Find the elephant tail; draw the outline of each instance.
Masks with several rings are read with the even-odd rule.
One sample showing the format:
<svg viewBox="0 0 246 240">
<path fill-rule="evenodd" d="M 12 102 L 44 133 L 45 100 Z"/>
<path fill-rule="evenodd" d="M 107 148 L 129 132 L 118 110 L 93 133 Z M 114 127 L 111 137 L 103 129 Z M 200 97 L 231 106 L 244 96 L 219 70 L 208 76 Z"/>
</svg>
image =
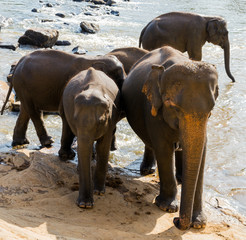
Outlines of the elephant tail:
<svg viewBox="0 0 246 240">
<path fill-rule="evenodd" d="M 146 30 L 150 24 L 152 22 L 150 22 L 142 29 L 139 39 L 139 48 L 141 48 L 142 40 L 142 38 Z"/>
<path fill-rule="evenodd" d="M 1 110 L 1 115 L 3 115 L 4 110 L 7 103 L 9 99 L 9 97 L 12 91 L 13 87 L 12 81 L 10 81 L 10 84 L 8 92 L 4 103 Z"/>
<path fill-rule="evenodd" d="M 141 48 L 142 40 L 142 38 L 146 29 L 146 28 L 148 25 L 142 29 L 139 39 L 139 48 Z"/>
</svg>

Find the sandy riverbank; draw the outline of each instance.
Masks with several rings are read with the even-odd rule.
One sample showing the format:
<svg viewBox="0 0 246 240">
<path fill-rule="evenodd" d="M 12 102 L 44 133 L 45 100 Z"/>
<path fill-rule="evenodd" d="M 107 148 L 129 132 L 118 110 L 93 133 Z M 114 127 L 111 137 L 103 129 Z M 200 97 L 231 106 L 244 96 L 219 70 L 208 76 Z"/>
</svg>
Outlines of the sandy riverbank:
<svg viewBox="0 0 246 240">
<path fill-rule="evenodd" d="M 78 177 L 75 164 L 61 162 L 51 149 L 45 149 L 38 151 L 31 151 L 22 149 L 15 152 L 1 153 L 0 176 L 0 239 L 100 239 L 111 240 L 126 239 L 173 239 L 177 240 L 182 239 L 197 240 L 202 239 L 206 240 L 221 239 L 246 239 L 246 222 L 244 217 L 232 212 L 222 201 L 216 206 L 206 201 L 206 196 L 204 203 L 208 219 L 208 226 L 203 230 L 196 230 L 180 231 L 173 226 L 172 219 L 179 213 L 171 214 L 165 213 L 160 210 L 152 203 L 159 190 L 158 181 L 155 175 L 136 178 L 123 175 L 120 169 L 115 167 L 110 168 L 108 175 L 106 192 L 105 196 L 95 196 L 95 207 L 91 210 L 84 210 L 77 207 L 75 203 L 78 193 Z"/>
</svg>

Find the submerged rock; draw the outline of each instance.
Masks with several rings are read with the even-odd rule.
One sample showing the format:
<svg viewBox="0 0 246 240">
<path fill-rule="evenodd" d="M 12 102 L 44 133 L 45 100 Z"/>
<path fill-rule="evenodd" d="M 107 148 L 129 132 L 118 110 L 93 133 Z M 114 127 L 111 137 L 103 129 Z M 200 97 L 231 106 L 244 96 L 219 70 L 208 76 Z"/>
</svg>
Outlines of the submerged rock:
<svg viewBox="0 0 246 240">
<path fill-rule="evenodd" d="M 40 47 L 46 47 L 44 48 L 52 47 L 56 42 L 58 38 L 59 34 L 60 33 L 56 30 L 48 29 L 30 29 L 26 31 L 24 35 L 20 37 L 18 41 L 19 43 L 24 45 L 29 44 L 27 45 L 32 45 Z"/>
</svg>

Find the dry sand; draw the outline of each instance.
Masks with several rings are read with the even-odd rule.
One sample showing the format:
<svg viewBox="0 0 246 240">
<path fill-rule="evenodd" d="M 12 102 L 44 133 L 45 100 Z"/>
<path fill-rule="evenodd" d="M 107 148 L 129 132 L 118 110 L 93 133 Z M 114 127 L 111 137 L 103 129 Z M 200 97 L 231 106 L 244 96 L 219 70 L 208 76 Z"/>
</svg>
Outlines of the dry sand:
<svg viewBox="0 0 246 240">
<path fill-rule="evenodd" d="M 78 176 L 75 164 L 68 162 L 61 162 L 51 150 L 29 151 L 24 149 L 0 154 L 0 239 L 101 239 L 105 240 L 138 239 L 188 240 L 239 239 L 246 240 L 246 222 L 244 217 L 235 213 L 222 201 L 213 203 L 203 200 L 208 219 L 208 226 L 202 230 L 193 230 L 181 231 L 175 228 L 172 222 L 174 217 L 178 216 L 178 213 L 172 214 L 163 212 L 154 205 L 153 201 L 158 192 L 158 180 L 155 175 L 137 178 L 122 175 L 122 171 L 115 167 L 110 168 L 107 179 L 106 195 L 102 196 L 95 196 L 95 205 L 93 209 L 87 210 L 78 208 L 75 203 L 78 193 Z"/>
</svg>

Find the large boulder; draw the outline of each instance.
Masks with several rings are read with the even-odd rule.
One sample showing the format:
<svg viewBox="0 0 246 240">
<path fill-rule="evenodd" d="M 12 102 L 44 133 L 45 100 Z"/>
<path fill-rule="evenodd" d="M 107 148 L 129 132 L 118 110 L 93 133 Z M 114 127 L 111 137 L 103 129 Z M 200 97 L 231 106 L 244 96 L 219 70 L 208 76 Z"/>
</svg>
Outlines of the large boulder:
<svg viewBox="0 0 246 240">
<path fill-rule="evenodd" d="M 3 104 L 5 101 L 7 93 L 8 93 L 9 87 L 7 83 L 3 81 L 0 81 L 0 109 L 2 108 Z M 5 108 L 6 109 L 12 107 L 12 105 L 14 102 L 14 93 L 12 92 L 9 98 L 9 100 Z"/>
<path fill-rule="evenodd" d="M 56 42 L 58 38 L 59 34 L 60 33 L 56 30 L 50 29 L 28 29 L 23 36 L 20 37 L 18 41 L 21 44 L 26 45 L 26 44 L 30 45 L 39 46 L 37 47 L 51 48 Z"/>
</svg>

